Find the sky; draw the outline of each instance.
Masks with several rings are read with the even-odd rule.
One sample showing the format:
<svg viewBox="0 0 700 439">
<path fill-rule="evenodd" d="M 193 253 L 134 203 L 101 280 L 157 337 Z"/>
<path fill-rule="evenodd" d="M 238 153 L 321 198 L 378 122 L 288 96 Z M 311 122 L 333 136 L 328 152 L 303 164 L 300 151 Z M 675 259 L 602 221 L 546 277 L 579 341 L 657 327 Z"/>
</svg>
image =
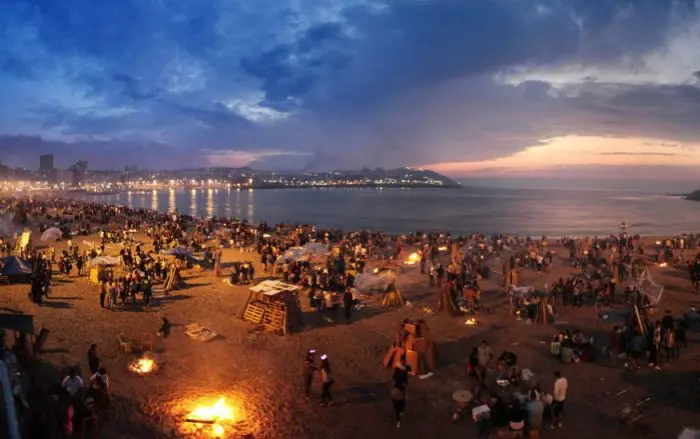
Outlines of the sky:
<svg viewBox="0 0 700 439">
<path fill-rule="evenodd" d="M 124 0 L 98 3 L 86 0 L 3 0 L 0 4 L 0 163 L 37 169 L 39 153 L 55 153 L 58 167 L 86 158 L 92 169 L 112 169 L 134 164 L 143 168 L 173 168 L 197 166 L 251 166 L 262 169 L 311 170 L 412 166 L 429 168 L 457 178 L 559 178 L 700 181 L 700 0 L 205 0 Z"/>
</svg>

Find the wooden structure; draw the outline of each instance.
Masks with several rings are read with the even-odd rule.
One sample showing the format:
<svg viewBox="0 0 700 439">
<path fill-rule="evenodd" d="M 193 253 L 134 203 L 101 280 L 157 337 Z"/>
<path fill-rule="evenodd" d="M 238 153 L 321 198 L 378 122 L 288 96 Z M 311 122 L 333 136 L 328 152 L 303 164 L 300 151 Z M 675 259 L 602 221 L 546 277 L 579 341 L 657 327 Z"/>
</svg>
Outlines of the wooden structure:
<svg viewBox="0 0 700 439">
<path fill-rule="evenodd" d="M 300 330 L 302 325 L 302 313 L 297 294 L 300 287 L 279 281 L 266 280 L 251 288 L 250 294 L 242 315 L 243 320 L 264 327 L 265 331 L 275 332 L 283 335 Z"/>
<path fill-rule="evenodd" d="M 381 302 L 383 306 L 391 307 L 394 306 L 400 306 L 406 303 L 406 299 L 400 291 L 396 286 L 394 280 L 392 282 L 385 291 Z"/>
<path fill-rule="evenodd" d="M 385 367 L 392 368 L 396 366 L 402 357 L 404 357 L 412 375 L 421 375 L 435 370 L 438 358 L 438 353 L 436 345 L 432 340 L 429 330 L 425 321 L 421 320 L 406 320 L 401 325 L 398 331 L 395 341 L 386 353 L 383 363 Z"/>
<path fill-rule="evenodd" d="M 186 285 L 185 281 L 181 277 L 179 268 L 173 263 L 170 268 L 166 278 L 165 283 L 164 290 L 167 291 L 183 289 Z"/>
<path fill-rule="evenodd" d="M 453 298 L 452 291 L 453 286 L 452 282 L 445 282 L 440 289 L 438 312 L 446 312 L 451 316 L 455 316 L 460 314 L 460 310 Z"/>
<path fill-rule="evenodd" d="M 554 317 L 551 310 L 547 297 L 542 297 L 537 305 L 537 313 L 534 322 L 540 324 L 554 324 Z"/>
</svg>

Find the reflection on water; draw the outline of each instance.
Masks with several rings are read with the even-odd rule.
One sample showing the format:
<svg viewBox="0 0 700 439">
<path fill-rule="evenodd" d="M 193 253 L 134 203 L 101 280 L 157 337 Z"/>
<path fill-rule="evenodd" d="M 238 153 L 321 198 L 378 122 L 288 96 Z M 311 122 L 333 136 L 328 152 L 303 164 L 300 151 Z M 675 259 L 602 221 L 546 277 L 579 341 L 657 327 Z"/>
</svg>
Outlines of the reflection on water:
<svg viewBox="0 0 700 439">
<path fill-rule="evenodd" d="M 215 215 L 214 193 L 214 189 L 209 188 L 207 192 L 207 206 L 206 215 L 209 219 L 210 218 Z"/>
<path fill-rule="evenodd" d="M 154 189 L 152 192 L 152 198 L 151 205 L 151 209 L 154 210 L 158 211 L 159 203 L 158 195 L 158 191 Z"/>
<path fill-rule="evenodd" d="M 197 216 L 197 209 L 198 205 L 197 200 L 197 191 L 194 189 L 191 190 L 190 204 L 189 209 L 190 207 L 190 216 Z"/>
<path fill-rule="evenodd" d="M 241 217 L 241 205 L 240 196 L 241 198 L 240 192 L 241 194 L 240 189 L 237 189 L 236 192 L 236 213 L 235 218 L 240 219 Z"/>
<path fill-rule="evenodd" d="M 661 196 L 657 194 L 571 190 L 507 190 L 466 188 L 462 190 L 409 190 L 305 189 L 212 191 L 188 190 L 162 191 L 149 201 L 144 193 L 125 193 L 120 199 L 118 195 L 90 196 L 88 200 L 104 203 L 123 203 L 136 208 L 157 206 L 160 211 L 176 209 L 196 217 L 223 216 L 253 221 L 308 223 L 347 230 L 369 228 L 394 233 L 446 230 L 456 234 L 508 232 L 534 236 L 549 235 L 603 236 L 619 231 L 618 225 L 623 221 L 630 225 L 630 232 L 649 235 L 691 232 L 697 232 L 697 220 L 700 216 L 700 203 L 685 201 L 678 197 Z"/>
<path fill-rule="evenodd" d="M 169 190 L 168 199 L 168 211 L 171 212 L 175 212 L 176 208 L 176 197 L 174 188 Z"/>
</svg>

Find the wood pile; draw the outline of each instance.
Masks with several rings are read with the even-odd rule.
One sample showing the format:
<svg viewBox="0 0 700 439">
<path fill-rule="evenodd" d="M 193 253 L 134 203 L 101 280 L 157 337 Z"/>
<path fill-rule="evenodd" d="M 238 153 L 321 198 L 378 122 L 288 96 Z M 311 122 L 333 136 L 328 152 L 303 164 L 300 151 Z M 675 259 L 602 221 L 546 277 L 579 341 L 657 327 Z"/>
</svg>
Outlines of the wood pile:
<svg viewBox="0 0 700 439">
<path fill-rule="evenodd" d="M 395 341 L 388 350 L 383 361 L 385 367 L 390 368 L 395 368 L 403 356 L 406 363 L 410 368 L 409 372 L 413 375 L 421 375 L 435 370 L 438 358 L 438 353 L 436 345 L 432 340 L 429 330 L 425 321 L 421 320 L 405 320 L 399 328 Z"/>
</svg>

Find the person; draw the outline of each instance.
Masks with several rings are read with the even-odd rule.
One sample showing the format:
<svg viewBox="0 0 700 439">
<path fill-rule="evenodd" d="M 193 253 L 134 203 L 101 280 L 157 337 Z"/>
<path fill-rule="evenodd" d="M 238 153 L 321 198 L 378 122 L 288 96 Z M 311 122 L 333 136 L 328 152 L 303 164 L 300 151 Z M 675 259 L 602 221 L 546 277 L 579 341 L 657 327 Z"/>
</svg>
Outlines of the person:
<svg viewBox="0 0 700 439">
<path fill-rule="evenodd" d="M 334 384 L 334 376 L 331 369 L 330 363 L 326 354 L 322 354 L 321 357 L 320 372 L 321 370 L 322 386 L 321 405 L 324 406 L 328 405 L 332 405 L 333 401 L 330 391 L 331 386 Z"/>
<path fill-rule="evenodd" d="M 313 375 L 317 368 L 315 364 L 315 358 L 316 350 L 312 349 L 307 352 L 306 357 L 304 361 L 303 371 L 304 385 L 304 392 L 306 400 L 309 400 L 310 396 L 310 390 L 313 380 Z"/>
<path fill-rule="evenodd" d="M 171 328 L 172 326 L 168 319 L 164 317 L 162 318 L 161 319 L 162 323 L 160 328 L 157 333 L 157 335 L 164 338 L 168 338 L 171 332 Z"/>
<path fill-rule="evenodd" d="M 661 322 L 657 320 L 654 327 L 652 338 L 652 342 L 650 348 L 649 363 L 649 367 L 652 367 L 656 369 L 660 369 L 659 364 L 659 352 L 661 345 Z"/>
<path fill-rule="evenodd" d="M 69 396 L 73 397 L 74 396 L 83 389 L 84 385 L 82 378 L 78 376 L 76 371 L 73 367 L 69 372 L 69 375 L 64 378 L 62 382 L 61 387 L 67 392 Z"/>
<path fill-rule="evenodd" d="M 535 389 L 531 389 L 528 396 L 528 400 L 525 406 L 525 409 L 527 413 L 527 421 L 526 423 L 529 430 L 539 430 L 542 424 L 544 413 L 544 404 L 540 397 L 539 393 Z"/>
<path fill-rule="evenodd" d="M 346 289 L 343 295 L 343 297 L 345 316 L 346 322 L 350 322 L 353 304 L 353 297 L 352 292 L 348 289 Z"/>
<path fill-rule="evenodd" d="M 97 348 L 97 344 L 92 344 L 87 353 L 89 367 L 91 374 L 97 373 L 100 366 L 101 361 L 98 355 Z"/>
<path fill-rule="evenodd" d="M 522 433 L 525 427 L 525 421 L 527 417 L 527 412 L 523 408 L 519 400 L 515 400 L 513 404 L 508 412 L 508 426 L 510 431 Z"/>
<path fill-rule="evenodd" d="M 482 341 L 481 345 L 478 348 L 478 354 L 479 364 L 481 368 L 486 368 L 488 364 L 491 360 L 493 356 L 491 349 L 486 341 Z"/>
<path fill-rule="evenodd" d="M 410 367 L 405 364 L 405 357 L 402 356 L 394 369 L 393 380 L 393 384 L 391 394 L 392 402 L 395 415 L 395 421 L 398 429 L 400 426 L 406 403 L 406 393 L 408 382 Z"/>
<path fill-rule="evenodd" d="M 61 427 L 60 434 L 61 439 L 71 439 L 73 436 L 75 411 L 71 401 L 69 397 L 65 395 L 59 398 L 60 418 L 60 425 Z"/>
<path fill-rule="evenodd" d="M 105 391 L 109 390 L 109 386 L 110 382 L 108 377 L 106 368 L 101 367 L 97 372 L 90 377 L 90 383 L 91 387 L 96 387 L 104 389 Z"/>
<path fill-rule="evenodd" d="M 568 387 L 568 380 L 562 376 L 560 371 L 555 371 L 554 373 L 555 379 L 553 393 L 552 392 L 553 399 L 551 408 L 552 412 L 553 424 L 559 427 L 562 427 L 562 420 Z"/>
</svg>

